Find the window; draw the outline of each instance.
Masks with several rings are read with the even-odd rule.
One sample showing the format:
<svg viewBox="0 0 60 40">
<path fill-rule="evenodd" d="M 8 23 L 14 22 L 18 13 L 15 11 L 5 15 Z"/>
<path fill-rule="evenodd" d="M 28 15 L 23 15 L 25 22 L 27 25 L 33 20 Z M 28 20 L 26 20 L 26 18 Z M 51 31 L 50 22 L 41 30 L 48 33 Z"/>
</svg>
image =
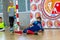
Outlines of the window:
<svg viewBox="0 0 60 40">
<path fill-rule="evenodd" d="M 18 0 L 19 9 L 17 10 L 20 12 L 26 12 L 30 11 L 30 0 Z"/>
<path fill-rule="evenodd" d="M 25 12 L 26 11 L 26 7 L 25 0 L 18 0 L 19 10 L 19 12 Z"/>
<path fill-rule="evenodd" d="M 0 13 L 4 12 L 3 11 L 3 7 L 2 0 L 0 0 Z"/>
<path fill-rule="evenodd" d="M 29 12 L 30 10 L 30 0 L 27 0 L 27 6 Z"/>
</svg>

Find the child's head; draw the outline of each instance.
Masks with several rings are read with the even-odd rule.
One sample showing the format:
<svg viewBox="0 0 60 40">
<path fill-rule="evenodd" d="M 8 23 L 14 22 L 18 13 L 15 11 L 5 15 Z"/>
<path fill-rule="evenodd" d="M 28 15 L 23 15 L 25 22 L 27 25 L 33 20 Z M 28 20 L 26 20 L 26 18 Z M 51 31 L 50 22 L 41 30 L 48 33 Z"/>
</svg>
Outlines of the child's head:
<svg viewBox="0 0 60 40">
<path fill-rule="evenodd" d="M 9 5 L 10 3 L 10 6 L 13 6 L 13 2 L 10 1 Z"/>
<path fill-rule="evenodd" d="M 36 17 L 37 21 L 41 21 L 41 17 L 37 17 L 37 19 Z"/>
<path fill-rule="evenodd" d="M 2 21 L 2 17 L 0 17 L 0 24 Z"/>
<path fill-rule="evenodd" d="M 36 20 L 38 16 L 39 17 L 40 17 L 40 13 L 38 11 L 35 15 Z"/>
</svg>

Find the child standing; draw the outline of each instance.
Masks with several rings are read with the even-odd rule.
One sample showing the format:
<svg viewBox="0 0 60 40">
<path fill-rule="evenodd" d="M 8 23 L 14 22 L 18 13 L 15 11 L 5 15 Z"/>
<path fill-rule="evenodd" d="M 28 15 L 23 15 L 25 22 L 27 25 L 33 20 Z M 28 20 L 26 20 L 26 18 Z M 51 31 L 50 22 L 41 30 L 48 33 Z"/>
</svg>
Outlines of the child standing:
<svg viewBox="0 0 60 40">
<path fill-rule="evenodd" d="M 2 17 L 0 17 L 0 31 L 4 31 L 5 29 L 4 30 L 5 26 L 4 28 L 4 22 L 2 21 Z"/>
<path fill-rule="evenodd" d="M 10 27 L 10 31 L 13 32 L 14 31 L 13 26 L 14 22 L 14 18 L 16 10 L 16 8 L 13 4 L 13 2 L 10 2 L 10 6 L 9 4 L 8 9 L 9 19 Z"/>
</svg>

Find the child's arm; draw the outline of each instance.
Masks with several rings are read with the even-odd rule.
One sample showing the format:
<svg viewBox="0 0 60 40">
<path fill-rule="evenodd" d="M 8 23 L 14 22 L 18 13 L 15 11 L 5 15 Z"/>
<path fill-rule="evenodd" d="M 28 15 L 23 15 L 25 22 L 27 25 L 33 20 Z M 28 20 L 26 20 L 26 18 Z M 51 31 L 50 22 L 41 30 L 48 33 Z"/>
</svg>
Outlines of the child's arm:
<svg viewBox="0 0 60 40">
<path fill-rule="evenodd" d="M 30 24 L 28 25 L 29 27 L 33 25 L 33 21 L 30 21 Z"/>
<path fill-rule="evenodd" d="M 9 13 L 10 11 L 10 7 L 9 5 L 7 10 L 8 10 Z"/>
<path fill-rule="evenodd" d="M 29 23 L 28 27 L 32 26 L 35 20 L 36 19 L 32 19 L 31 21 L 30 19 L 30 25 Z"/>
<path fill-rule="evenodd" d="M 14 11 L 16 16 L 16 6 L 14 6 Z"/>
<path fill-rule="evenodd" d="M 29 27 L 33 25 L 34 24 L 30 24 L 28 25 Z"/>
</svg>

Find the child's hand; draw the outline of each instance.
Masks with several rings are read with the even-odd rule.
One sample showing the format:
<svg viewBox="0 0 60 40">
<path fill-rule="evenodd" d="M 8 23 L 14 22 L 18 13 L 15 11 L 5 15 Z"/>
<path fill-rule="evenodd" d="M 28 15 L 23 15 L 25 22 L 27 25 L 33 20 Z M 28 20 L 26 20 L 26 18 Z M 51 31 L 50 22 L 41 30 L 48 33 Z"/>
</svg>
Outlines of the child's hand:
<svg viewBox="0 0 60 40">
<path fill-rule="evenodd" d="M 41 30 L 39 30 L 39 33 L 43 31 Z"/>
<path fill-rule="evenodd" d="M 30 24 L 28 25 L 29 27 L 33 25 L 34 24 Z"/>
<path fill-rule="evenodd" d="M 16 15 L 14 15 L 14 19 L 16 19 Z"/>
</svg>

